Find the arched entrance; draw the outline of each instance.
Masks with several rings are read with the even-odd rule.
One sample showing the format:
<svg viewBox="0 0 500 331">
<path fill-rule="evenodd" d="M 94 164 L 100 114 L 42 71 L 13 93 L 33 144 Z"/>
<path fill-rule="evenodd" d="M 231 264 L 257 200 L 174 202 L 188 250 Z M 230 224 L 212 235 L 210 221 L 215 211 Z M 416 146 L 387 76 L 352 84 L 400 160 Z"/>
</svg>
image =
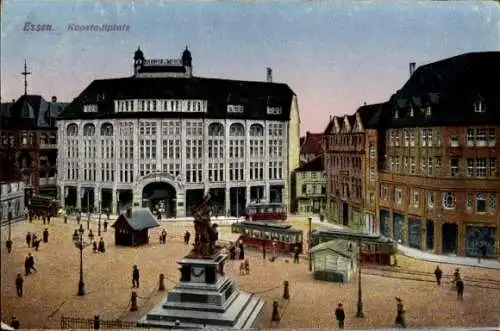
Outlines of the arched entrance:
<svg viewBox="0 0 500 331">
<path fill-rule="evenodd" d="M 168 218 L 172 218 L 176 217 L 176 207 L 177 203 L 176 198 L 176 191 L 174 187 L 170 184 L 166 182 L 155 182 L 147 184 L 143 189 L 142 194 L 142 207 L 149 207 L 154 213 L 161 212 L 163 216 Z"/>
</svg>

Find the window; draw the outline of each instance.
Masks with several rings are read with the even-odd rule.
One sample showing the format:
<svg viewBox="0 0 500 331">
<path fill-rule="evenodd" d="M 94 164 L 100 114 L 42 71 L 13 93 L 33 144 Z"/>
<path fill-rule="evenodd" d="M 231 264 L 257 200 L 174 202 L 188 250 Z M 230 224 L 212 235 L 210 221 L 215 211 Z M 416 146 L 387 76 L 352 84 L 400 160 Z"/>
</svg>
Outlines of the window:
<svg viewBox="0 0 500 331">
<path fill-rule="evenodd" d="M 409 147 L 410 143 L 410 132 L 409 134 L 408 130 L 404 130 L 404 145 L 405 147 Z"/>
<path fill-rule="evenodd" d="M 454 158 L 450 160 L 450 172 L 451 176 L 456 176 L 458 175 L 459 167 L 459 160 L 460 159 Z"/>
<path fill-rule="evenodd" d="M 429 130 L 427 129 L 422 129 L 421 132 L 421 147 L 425 147 L 428 146 L 428 138 Z"/>
<path fill-rule="evenodd" d="M 470 212 L 473 210 L 473 193 L 469 192 L 466 195 L 466 209 L 469 213 Z"/>
<path fill-rule="evenodd" d="M 472 158 L 468 158 L 467 161 L 467 176 L 470 177 L 474 176 L 474 161 L 476 161 Z"/>
<path fill-rule="evenodd" d="M 386 199 L 389 197 L 388 194 L 388 187 L 386 185 L 382 184 L 380 186 L 380 198 L 385 200 Z"/>
<path fill-rule="evenodd" d="M 418 190 L 414 189 L 412 192 L 412 203 L 413 207 L 418 208 L 419 206 L 419 194 Z"/>
<path fill-rule="evenodd" d="M 476 193 L 476 212 L 479 213 L 483 213 L 487 211 L 486 200 L 485 194 L 483 193 Z"/>
<path fill-rule="evenodd" d="M 395 190 L 395 202 L 399 204 L 401 204 L 403 200 L 403 193 L 402 188 L 398 187 Z"/>
<path fill-rule="evenodd" d="M 227 105 L 227 112 L 230 113 L 244 113 L 244 106 L 242 105 Z"/>
<path fill-rule="evenodd" d="M 484 104 L 483 102 L 479 100 L 480 101 L 476 101 L 473 106 L 474 110 L 474 112 L 479 113 L 484 113 L 486 109 L 485 110 Z"/>
<path fill-rule="evenodd" d="M 414 157 L 411 157 L 410 160 L 410 174 L 415 174 L 416 172 L 416 162 Z"/>
<path fill-rule="evenodd" d="M 425 106 L 425 117 L 428 118 L 431 116 L 432 116 L 432 110 L 431 106 L 427 106 L 426 108 Z"/>
<path fill-rule="evenodd" d="M 267 114 L 270 115 L 281 115 L 282 113 L 282 108 L 278 106 L 274 107 L 268 106 L 267 109 Z"/>
<path fill-rule="evenodd" d="M 488 167 L 489 177 L 496 177 L 496 158 L 489 158 L 489 163 Z"/>
<path fill-rule="evenodd" d="M 409 117 L 414 117 L 414 109 L 415 108 L 411 107 L 409 109 Z"/>
<path fill-rule="evenodd" d="M 488 146 L 490 147 L 494 147 L 496 144 L 496 133 L 494 128 L 489 128 L 488 131 Z"/>
<path fill-rule="evenodd" d="M 454 209 L 455 207 L 455 198 L 452 192 L 447 192 L 443 193 L 443 207 L 446 209 Z"/>
<path fill-rule="evenodd" d="M 428 207 L 432 209 L 434 206 L 434 192 L 427 192 L 427 203 Z"/>
<path fill-rule="evenodd" d="M 490 193 L 488 196 L 488 211 L 492 213 L 494 213 L 496 209 L 496 194 L 494 193 Z"/>
<path fill-rule="evenodd" d="M 394 157 L 394 164 L 393 171 L 397 173 L 401 172 L 400 171 L 400 161 L 399 157 Z"/>
<path fill-rule="evenodd" d="M 450 147 L 459 147 L 459 141 L 458 136 L 454 135 L 452 136 L 450 136 Z"/>
<path fill-rule="evenodd" d="M 483 147 L 487 146 L 486 135 L 486 129 L 484 128 L 478 128 L 480 129 L 476 129 L 475 144 L 479 147 Z"/>
<path fill-rule="evenodd" d="M 435 176 L 440 176 L 441 174 L 441 158 L 439 157 L 435 157 L 434 160 Z"/>
<path fill-rule="evenodd" d="M 486 177 L 487 173 L 486 168 L 486 158 L 480 158 L 476 159 L 476 176 L 479 177 Z"/>
<path fill-rule="evenodd" d="M 474 137 L 475 139 L 474 130 L 472 129 L 468 129 L 467 132 L 467 146 L 472 147 L 470 146 L 474 146 Z"/>
<path fill-rule="evenodd" d="M 394 119 L 398 119 L 399 117 L 399 112 L 396 108 L 396 110 L 394 110 L 393 117 Z"/>
<path fill-rule="evenodd" d="M 83 111 L 87 113 L 90 112 L 97 112 L 98 110 L 98 109 L 97 105 L 93 104 L 89 104 L 91 105 L 84 105 L 83 110 Z"/>
<path fill-rule="evenodd" d="M 411 131 L 410 132 L 410 145 L 411 147 L 415 147 L 416 142 L 415 131 L 413 130 Z"/>
</svg>

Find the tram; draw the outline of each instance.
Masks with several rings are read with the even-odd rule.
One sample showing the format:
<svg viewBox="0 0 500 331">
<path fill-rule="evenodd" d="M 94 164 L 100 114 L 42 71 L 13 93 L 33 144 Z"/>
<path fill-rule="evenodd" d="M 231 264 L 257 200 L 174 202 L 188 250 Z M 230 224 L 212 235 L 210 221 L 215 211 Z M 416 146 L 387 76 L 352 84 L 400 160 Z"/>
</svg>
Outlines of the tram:
<svg viewBox="0 0 500 331">
<path fill-rule="evenodd" d="M 313 247 L 319 244 L 333 240 L 346 240 L 360 242 L 360 261 L 363 263 L 369 263 L 383 265 L 393 265 L 393 257 L 397 251 L 397 245 L 392 240 L 381 235 L 376 235 L 354 232 L 335 230 L 320 230 L 314 229 L 311 234 L 312 238 L 311 243 Z"/>
<path fill-rule="evenodd" d="M 242 240 L 244 244 L 253 247 L 261 248 L 263 247 L 276 249 L 277 251 L 288 252 L 294 252 L 296 248 L 301 254 L 303 250 L 303 230 L 294 229 L 290 224 L 276 223 L 268 223 L 256 221 L 242 221 L 232 224 L 232 232 L 240 235 L 240 240 Z"/>
<path fill-rule="evenodd" d="M 246 210 L 245 219 L 248 221 L 287 221 L 287 211 L 286 206 L 279 203 L 257 203 L 255 204 L 249 204 Z"/>
<path fill-rule="evenodd" d="M 35 196 L 30 197 L 28 201 L 28 211 L 33 215 L 49 215 L 50 217 L 54 217 L 58 216 L 58 212 L 61 206 L 59 201 L 50 197 L 38 195 L 33 195 Z"/>
</svg>

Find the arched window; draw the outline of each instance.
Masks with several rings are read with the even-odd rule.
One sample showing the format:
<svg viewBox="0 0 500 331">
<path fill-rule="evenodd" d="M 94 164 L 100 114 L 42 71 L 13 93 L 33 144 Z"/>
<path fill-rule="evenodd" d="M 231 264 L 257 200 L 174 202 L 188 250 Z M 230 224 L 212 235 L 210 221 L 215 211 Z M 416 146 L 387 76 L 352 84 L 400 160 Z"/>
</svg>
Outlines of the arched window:
<svg viewBox="0 0 500 331">
<path fill-rule="evenodd" d="M 101 136 L 113 136 L 113 125 L 109 123 L 103 123 L 101 127 Z"/>
<path fill-rule="evenodd" d="M 209 125 L 208 130 L 208 136 L 224 136 L 224 128 L 222 124 L 220 123 L 213 123 Z"/>
<path fill-rule="evenodd" d="M 92 124 L 85 124 L 83 128 L 83 135 L 86 136 L 94 136 L 95 134 L 95 126 Z"/>
<path fill-rule="evenodd" d="M 258 124 L 252 124 L 250 128 L 250 136 L 255 137 L 262 137 L 264 134 L 264 129 L 262 125 Z"/>
<path fill-rule="evenodd" d="M 73 124 L 69 124 L 67 128 L 67 135 L 70 136 L 77 136 L 78 134 L 78 126 L 76 124 L 72 123 Z"/>
<path fill-rule="evenodd" d="M 245 130 L 243 125 L 239 123 L 235 123 L 230 126 L 230 136 L 244 136 L 245 134 Z"/>
</svg>

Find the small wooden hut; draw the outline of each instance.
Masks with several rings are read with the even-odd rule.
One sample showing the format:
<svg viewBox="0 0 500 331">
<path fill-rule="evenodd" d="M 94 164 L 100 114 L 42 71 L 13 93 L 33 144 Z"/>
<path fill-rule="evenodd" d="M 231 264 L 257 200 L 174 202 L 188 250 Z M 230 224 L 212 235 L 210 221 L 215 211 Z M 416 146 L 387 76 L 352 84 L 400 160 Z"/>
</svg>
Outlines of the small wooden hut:
<svg viewBox="0 0 500 331">
<path fill-rule="evenodd" d="M 352 276 L 356 273 L 357 267 L 358 246 L 354 243 L 346 240 L 334 240 L 320 244 L 312 248 L 311 251 L 313 263 L 313 279 L 336 282 L 346 282 L 350 281 Z"/>
<path fill-rule="evenodd" d="M 124 214 L 120 214 L 115 222 L 112 226 L 115 230 L 115 245 L 126 246 L 137 246 L 147 244 L 149 243 L 148 229 L 160 226 L 156 219 L 149 209 L 150 208 L 140 208 L 135 210 L 129 209 Z"/>
</svg>

